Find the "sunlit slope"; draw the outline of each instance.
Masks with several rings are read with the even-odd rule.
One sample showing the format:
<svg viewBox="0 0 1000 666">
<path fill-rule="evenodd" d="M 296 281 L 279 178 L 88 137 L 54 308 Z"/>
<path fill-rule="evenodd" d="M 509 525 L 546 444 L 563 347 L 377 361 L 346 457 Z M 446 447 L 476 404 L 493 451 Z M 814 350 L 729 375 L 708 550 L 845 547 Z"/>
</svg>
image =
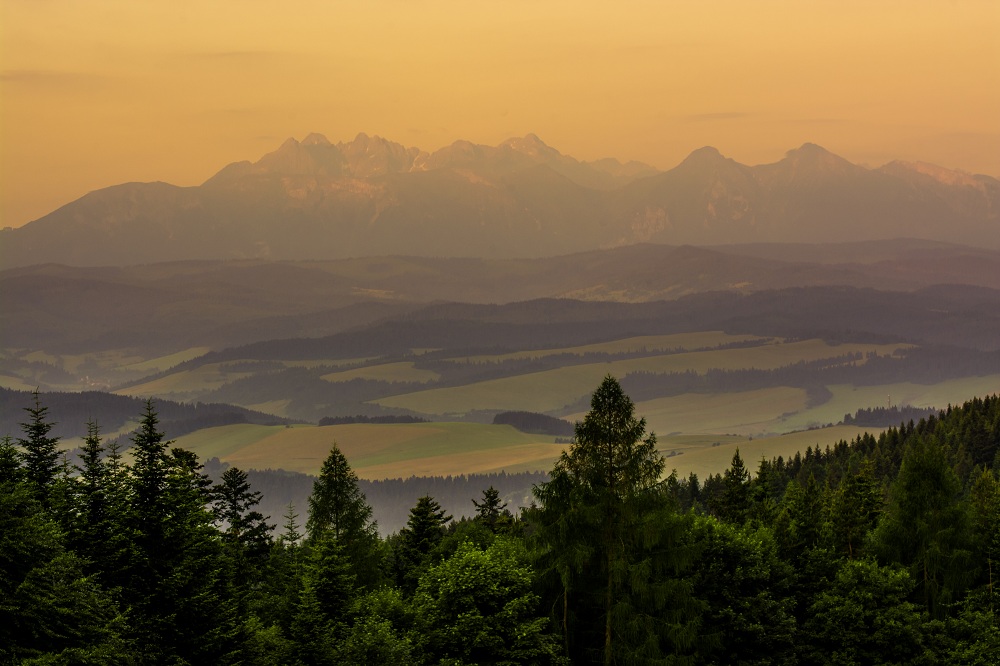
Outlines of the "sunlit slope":
<svg viewBox="0 0 1000 666">
<path fill-rule="evenodd" d="M 882 428 L 860 428 L 852 426 L 835 426 L 833 427 L 792 433 L 764 438 L 718 438 L 712 442 L 701 441 L 689 442 L 682 438 L 668 438 L 660 441 L 659 450 L 677 453 L 665 459 L 667 471 L 676 470 L 679 477 L 686 477 L 693 472 L 703 481 L 709 474 L 720 474 L 728 468 L 737 449 L 749 470 L 754 474 L 762 457 L 770 460 L 781 455 L 786 461 L 797 453 L 805 454 L 808 447 L 824 449 L 833 446 L 840 440 L 850 441 L 867 431 L 874 434 L 882 431 Z"/>
<path fill-rule="evenodd" d="M 559 348 L 523 351 L 504 354 L 457 357 L 456 361 L 480 362 L 485 363 L 519 359 L 531 359 L 564 354 L 582 355 L 587 354 L 637 354 L 650 355 L 660 352 L 693 351 L 743 343 L 769 343 L 772 339 L 753 335 L 736 335 L 718 331 L 703 331 L 698 332 L 664 335 L 638 336 L 594 344 Z"/>
<path fill-rule="evenodd" d="M 176 445 L 192 450 L 203 458 L 215 457 L 245 469 L 282 469 L 313 474 L 318 472 L 332 445 L 337 444 L 360 477 L 372 479 L 416 476 L 540 470 L 549 469 L 565 445 L 555 443 L 552 437 L 524 434 L 511 427 L 466 423 L 419 423 L 415 424 L 356 424 L 319 427 L 313 426 L 282 427 L 236 425 L 205 429 L 177 439 Z"/>
<path fill-rule="evenodd" d="M 367 479 L 404 478 L 415 476 L 550 470 L 567 444 L 555 443 L 551 437 L 527 435 L 509 427 L 461 423 L 425 423 L 392 425 L 362 424 L 319 427 L 314 426 L 278 427 L 251 425 L 237 425 L 206 429 L 177 439 L 175 445 L 194 451 L 203 459 L 215 457 L 244 469 L 281 469 L 317 475 L 332 445 L 337 444 L 359 477 Z M 666 469 L 685 477 L 693 471 L 703 480 L 709 474 L 720 473 L 728 466 L 736 449 L 753 470 L 762 456 L 770 459 L 780 455 L 787 459 L 808 448 L 832 446 L 841 439 L 850 440 L 865 432 L 865 428 L 838 426 L 764 438 L 729 435 L 678 435 L 658 436 L 658 448 L 666 457 Z"/>
<path fill-rule="evenodd" d="M 652 372 L 659 373 L 692 371 L 702 374 L 711 369 L 753 369 L 770 370 L 800 362 L 834 358 L 852 353 L 888 355 L 908 344 L 830 344 L 821 340 L 806 340 L 785 343 L 775 342 L 753 347 L 667 354 L 563 367 L 557 369 L 476 383 L 466 386 L 431 389 L 380 399 L 374 402 L 386 407 L 401 408 L 424 414 L 463 414 L 478 410 L 522 410 L 548 412 L 561 410 L 587 397 L 607 374 L 620 378 L 632 372 Z"/>
</svg>

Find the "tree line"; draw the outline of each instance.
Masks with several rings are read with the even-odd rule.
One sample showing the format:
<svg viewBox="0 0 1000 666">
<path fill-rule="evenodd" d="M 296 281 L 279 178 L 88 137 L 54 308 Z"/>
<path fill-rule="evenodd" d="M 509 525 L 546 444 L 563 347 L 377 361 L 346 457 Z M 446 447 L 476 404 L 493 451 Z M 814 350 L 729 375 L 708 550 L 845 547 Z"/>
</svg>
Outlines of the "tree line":
<svg viewBox="0 0 1000 666">
<path fill-rule="evenodd" d="M 334 444 L 304 507 L 288 506 L 279 528 L 264 518 L 246 472 L 230 467 L 213 483 L 194 454 L 169 446 L 152 403 L 147 403 L 132 443 L 132 462 L 92 424 L 77 468 L 61 460 L 46 409 L 35 397 L 18 440 L 3 439 L 0 455 L 0 663 L 60 664 L 992 664 L 1000 650 L 996 572 L 1000 548 L 1000 397 L 977 399 L 913 424 L 785 459 L 763 460 L 753 477 L 737 451 L 727 471 L 704 480 L 667 473 L 655 440 L 619 383 L 609 376 L 598 387 L 569 447 L 533 491 L 535 504 L 514 515 L 494 487 L 483 488 L 472 519 L 454 520 L 431 495 L 418 498 L 401 530 L 382 539 L 356 475 Z"/>
</svg>

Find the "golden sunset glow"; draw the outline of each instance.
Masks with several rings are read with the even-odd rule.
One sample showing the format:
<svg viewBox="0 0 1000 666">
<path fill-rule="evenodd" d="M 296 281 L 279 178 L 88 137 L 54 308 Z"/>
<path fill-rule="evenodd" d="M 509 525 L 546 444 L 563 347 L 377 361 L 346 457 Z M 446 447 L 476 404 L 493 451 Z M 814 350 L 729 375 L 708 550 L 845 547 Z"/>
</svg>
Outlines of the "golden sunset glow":
<svg viewBox="0 0 1000 666">
<path fill-rule="evenodd" d="M 335 143 L 365 132 L 430 151 L 460 139 L 492 145 L 531 132 L 562 152 L 584 160 L 613 157 L 670 169 L 696 148 L 709 144 L 746 165 L 775 161 L 787 150 L 812 141 L 854 162 L 876 166 L 895 159 L 920 160 L 1000 177 L 1000 3 L 991 0 L 796 3 L 790 0 L 686 2 L 383 0 L 368 2 L 221 0 L 194 2 L 83 0 L 3 0 L 0 4 L 0 215 L 3 226 L 20 226 L 90 191 L 125 181 L 165 181 L 180 185 L 198 185 L 230 161 L 259 158 L 286 139 L 320 131 Z"/>
</svg>

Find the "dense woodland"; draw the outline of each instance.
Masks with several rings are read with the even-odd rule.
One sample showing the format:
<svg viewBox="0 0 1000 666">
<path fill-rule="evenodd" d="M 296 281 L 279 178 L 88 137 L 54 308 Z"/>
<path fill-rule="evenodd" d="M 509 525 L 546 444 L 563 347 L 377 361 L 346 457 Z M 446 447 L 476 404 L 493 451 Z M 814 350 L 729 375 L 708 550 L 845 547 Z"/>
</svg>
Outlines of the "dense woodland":
<svg viewBox="0 0 1000 666">
<path fill-rule="evenodd" d="M 620 384 L 609 376 L 597 389 L 569 449 L 534 489 L 535 505 L 513 516 L 494 487 L 483 488 L 472 519 L 454 521 L 433 497 L 423 496 L 410 508 L 406 528 L 381 539 L 355 474 L 334 445 L 304 507 L 290 506 L 279 526 L 270 525 L 257 509 L 260 497 L 243 471 L 228 467 L 214 484 L 193 453 L 171 447 L 150 402 L 132 439 L 132 464 L 91 424 L 79 466 L 62 462 L 47 407 L 36 399 L 26 407 L 21 436 L 0 444 L 0 664 L 995 664 L 1000 650 L 998 563 L 1000 556 L 1000 397 L 976 399 L 928 418 L 786 459 L 760 460 L 755 476 L 737 453 L 726 473 L 703 480 L 666 475 L 664 460 Z"/>
</svg>

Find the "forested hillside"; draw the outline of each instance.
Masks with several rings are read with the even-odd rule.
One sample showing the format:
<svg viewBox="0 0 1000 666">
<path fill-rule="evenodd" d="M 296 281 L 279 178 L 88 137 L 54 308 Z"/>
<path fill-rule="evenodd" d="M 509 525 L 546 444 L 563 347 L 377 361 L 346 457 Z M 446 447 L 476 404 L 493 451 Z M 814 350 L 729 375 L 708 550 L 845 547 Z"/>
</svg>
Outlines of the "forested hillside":
<svg viewBox="0 0 1000 666">
<path fill-rule="evenodd" d="M 38 403 L 26 410 L 21 436 L 0 446 L 0 663 L 425 664 L 994 664 L 1000 648 L 996 575 L 1000 546 L 1000 396 L 978 398 L 919 421 L 784 459 L 760 460 L 755 476 L 737 452 L 725 474 L 679 479 L 669 474 L 651 433 L 618 382 L 608 375 L 598 388 L 568 450 L 534 489 L 535 506 L 513 515 L 495 487 L 481 488 L 472 520 L 454 521 L 432 496 L 420 496 L 409 510 L 406 526 L 383 540 L 355 474 L 336 445 L 329 453 L 305 506 L 273 525 L 258 512 L 260 497 L 246 472 L 229 467 L 214 484 L 194 454 L 170 446 L 150 402 L 133 437 L 131 464 L 91 426 L 79 467 L 61 466 L 49 408 Z"/>
</svg>

